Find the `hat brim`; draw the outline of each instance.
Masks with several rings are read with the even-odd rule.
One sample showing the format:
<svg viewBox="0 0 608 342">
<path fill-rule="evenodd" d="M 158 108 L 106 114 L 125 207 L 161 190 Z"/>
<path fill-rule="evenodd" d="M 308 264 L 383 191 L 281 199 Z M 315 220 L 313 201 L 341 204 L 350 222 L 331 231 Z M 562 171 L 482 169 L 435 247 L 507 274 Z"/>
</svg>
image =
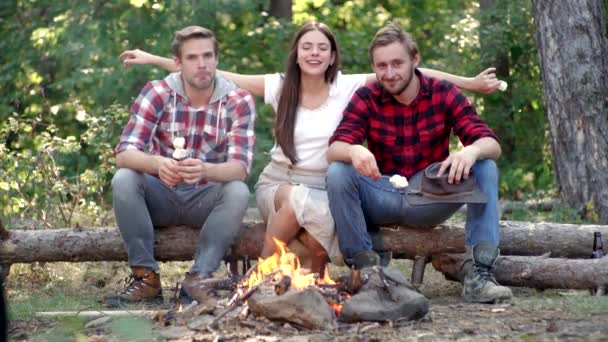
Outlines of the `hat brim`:
<svg viewBox="0 0 608 342">
<path fill-rule="evenodd" d="M 408 203 L 412 205 L 419 205 L 439 203 L 458 203 L 465 204 L 469 203 L 476 204 L 482 204 L 487 203 L 487 197 L 476 185 L 472 191 L 457 193 L 441 196 L 420 191 L 423 174 L 423 172 L 419 172 L 411 179 L 406 191 Z"/>
<path fill-rule="evenodd" d="M 485 194 L 478 190 L 473 190 L 475 191 L 464 193 L 459 193 L 448 196 L 439 196 L 417 192 L 407 192 L 407 201 L 412 205 L 419 205 L 439 203 L 455 203 L 468 204 L 466 203 L 482 204 L 487 203 L 487 198 Z"/>
</svg>

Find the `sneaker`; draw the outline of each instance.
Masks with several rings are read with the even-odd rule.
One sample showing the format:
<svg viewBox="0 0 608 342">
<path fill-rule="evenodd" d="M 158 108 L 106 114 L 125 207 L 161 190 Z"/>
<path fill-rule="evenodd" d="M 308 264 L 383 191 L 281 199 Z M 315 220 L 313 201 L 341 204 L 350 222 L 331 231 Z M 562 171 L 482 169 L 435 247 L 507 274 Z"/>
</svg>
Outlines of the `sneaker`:
<svg viewBox="0 0 608 342">
<path fill-rule="evenodd" d="M 465 301 L 471 303 L 498 303 L 510 300 L 513 297 L 512 292 L 508 287 L 499 285 L 492 275 L 492 270 L 498 256 L 499 252 L 498 248 L 490 242 L 482 242 L 473 248 L 472 256 L 464 260 L 461 270 L 463 273 L 463 289 L 462 296 Z"/>
<path fill-rule="evenodd" d="M 159 274 L 143 267 L 132 267 L 132 273 L 125 281 L 126 285 L 124 289 L 115 294 L 106 296 L 104 302 L 109 307 L 118 307 L 130 304 L 141 303 L 162 304 L 163 302 L 161 283 Z"/>
</svg>

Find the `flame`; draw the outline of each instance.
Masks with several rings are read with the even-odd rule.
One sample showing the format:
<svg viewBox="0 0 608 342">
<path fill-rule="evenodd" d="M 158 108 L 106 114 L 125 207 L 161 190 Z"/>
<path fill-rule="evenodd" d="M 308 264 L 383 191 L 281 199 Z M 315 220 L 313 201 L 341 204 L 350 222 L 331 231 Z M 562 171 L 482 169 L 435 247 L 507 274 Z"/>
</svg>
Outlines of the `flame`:
<svg viewBox="0 0 608 342">
<path fill-rule="evenodd" d="M 277 252 L 271 256 L 265 259 L 259 258 L 256 271 L 252 273 L 246 281 L 245 287 L 250 288 L 258 284 L 271 274 L 275 273 L 273 281 L 278 281 L 282 276 L 286 275 L 291 278 L 291 288 L 297 288 L 302 289 L 317 283 L 322 284 L 335 285 L 335 282 L 329 277 L 329 273 L 326 266 L 323 279 L 317 279 L 317 275 L 306 272 L 300 267 L 300 262 L 297 256 L 286 248 L 285 243 L 274 238 L 273 239 L 277 247 Z"/>
<path fill-rule="evenodd" d="M 333 309 L 336 316 L 337 317 L 339 317 L 343 306 L 342 304 L 334 303 L 329 303 L 328 301 L 329 306 Z"/>
<path fill-rule="evenodd" d="M 180 313 L 183 311 L 183 305 L 180 303 L 178 307 L 178 308 L 177 312 Z"/>
</svg>

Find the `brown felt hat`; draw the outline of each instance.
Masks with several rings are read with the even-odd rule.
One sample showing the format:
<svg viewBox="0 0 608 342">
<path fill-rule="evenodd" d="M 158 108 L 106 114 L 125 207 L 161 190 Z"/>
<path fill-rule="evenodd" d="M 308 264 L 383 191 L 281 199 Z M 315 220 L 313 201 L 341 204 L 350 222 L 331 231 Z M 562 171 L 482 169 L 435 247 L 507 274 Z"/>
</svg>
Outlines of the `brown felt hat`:
<svg viewBox="0 0 608 342">
<path fill-rule="evenodd" d="M 480 190 L 472 170 L 467 179 L 461 179 L 460 184 L 448 184 L 448 172 L 444 172 L 442 176 L 436 176 L 442 163 L 436 162 L 414 175 L 410 181 L 407 190 L 409 204 L 416 205 L 438 203 L 486 203 L 487 199 L 484 193 Z"/>
</svg>

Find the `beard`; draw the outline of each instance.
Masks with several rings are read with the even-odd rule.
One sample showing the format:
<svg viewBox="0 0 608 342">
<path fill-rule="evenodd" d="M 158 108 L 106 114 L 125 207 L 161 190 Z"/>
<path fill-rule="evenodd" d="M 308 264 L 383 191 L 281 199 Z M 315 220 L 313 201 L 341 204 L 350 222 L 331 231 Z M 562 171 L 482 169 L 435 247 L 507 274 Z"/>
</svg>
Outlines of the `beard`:
<svg viewBox="0 0 608 342">
<path fill-rule="evenodd" d="M 189 77 L 185 77 L 186 82 L 192 87 L 199 90 L 204 90 L 208 89 L 213 86 L 215 77 L 215 74 L 209 74 L 210 76 L 208 79 L 206 78 L 197 77 L 197 75 L 194 75 Z"/>
<path fill-rule="evenodd" d="M 398 75 L 398 80 L 395 85 L 391 87 L 387 86 L 387 83 L 384 79 L 382 83 L 387 92 L 395 96 L 402 94 L 411 82 L 415 73 L 415 66 L 412 65 L 409 73 L 402 75 Z"/>
</svg>

